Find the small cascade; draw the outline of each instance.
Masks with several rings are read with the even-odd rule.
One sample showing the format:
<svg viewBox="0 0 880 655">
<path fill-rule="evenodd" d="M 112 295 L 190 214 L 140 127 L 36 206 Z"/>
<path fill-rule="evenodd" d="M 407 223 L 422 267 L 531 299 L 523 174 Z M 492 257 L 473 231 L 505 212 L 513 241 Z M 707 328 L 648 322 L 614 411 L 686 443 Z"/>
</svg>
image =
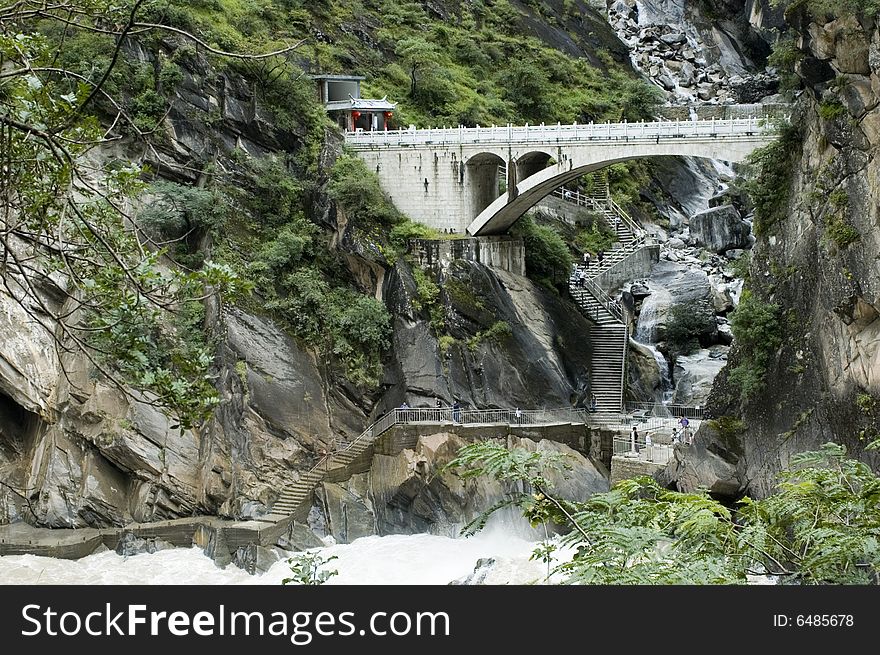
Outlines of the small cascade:
<svg viewBox="0 0 880 655">
<path fill-rule="evenodd" d="M 663 353 L 658 350 L 655 345 L 658 334 L 658 327 L 661 311 L 671 305 L 671 295 L 665 289 L 657 288 L 644 300 L 639 316 L 636 329 L 633 339 L 651 351 L 659 369 L 661 382 L 662 403 L 667 404 L 671 401 L 674 394 L 675 388 L 670 369 L 669 363 Z"/>
<path fill-rule="evenodd" d="M 634 339 L 640 343 L 651 346 L 657 341 L 658 331 L 658 324 L 662 310 L 664 310 L 671 305 L 671 296 L 667 290 L 661 288 L 651 289 L 651 295 L 646 297 L 642 305 L 634 335 Z"/>
</svg>

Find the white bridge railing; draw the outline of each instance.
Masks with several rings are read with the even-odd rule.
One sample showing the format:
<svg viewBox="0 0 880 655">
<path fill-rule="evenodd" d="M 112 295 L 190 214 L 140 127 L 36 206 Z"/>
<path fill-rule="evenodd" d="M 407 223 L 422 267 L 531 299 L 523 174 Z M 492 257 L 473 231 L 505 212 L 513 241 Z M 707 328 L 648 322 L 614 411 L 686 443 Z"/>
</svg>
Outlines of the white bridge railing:
<svg viewBox="0 0 880 655">
<path fill-rule="evenodd" d="M 740 119 L 606 123 L 540 125 L 442 128 L 371 131 L 346 131 L 345 136 L 346 143 L 353 147 L 484 144 L 505 143 L 577 143 L 593 141 L 646 140 L 660 140 L 682 138 L 716 138 L 733 139 L 775 134 L 776 128 L 773 122 L 763 118 L 752 117 Z"/>
</svg>

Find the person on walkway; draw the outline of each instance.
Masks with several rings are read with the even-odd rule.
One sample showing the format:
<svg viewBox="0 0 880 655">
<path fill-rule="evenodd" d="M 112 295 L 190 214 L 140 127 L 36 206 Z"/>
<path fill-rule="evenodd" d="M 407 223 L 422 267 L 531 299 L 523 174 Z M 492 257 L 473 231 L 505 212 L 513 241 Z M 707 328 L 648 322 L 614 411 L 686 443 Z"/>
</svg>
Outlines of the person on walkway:
<svg viewBox="0 0 880 655">
<path fill-rule="evenodd" d="M 583 253 L 583 263 L 585 267 L 589 267 L 589 266 L 591 262 L 591 254 L 588 250 Z"/>
<path fill-rule="evenodd" d="M 604 257 L 604 251 L 600 249 L 597 253 L 597 261 L 600 265 L 603 261 Z"/>
<path fill-rule="evenodd" d="M 519 407 L 518 406 L 515 410 L 515 423 L 517 424 L 521 424 L 522 416 L 521 411 Z"/>
<path fill-rule="evenodd" d="M 408 410 L 411 408 L 405 400 L 399 407 L 398 409 L 403 411 L 397 412 L 398 416 L 397 417 L 399 421 L 408 422 L 410 418 L 410 414 Z"/>
<path fill-rule="evenodd" d="M 631 432 L 631 450 L 636 453 L 639 453 L 639 438 L 636 424 L 634 426 L 633 424 Z"/>
<path fill-rule="evenodd" d="M 460 423 L 461 415 L 461 406 L 458 400 L 455 401 L 452 407 L 453 409 L 453 423 Z"/>
<path fill-rule="evenodd" d="M 615 216 L 614 221 L 615 233 L 619 235 L 620 224 L 621 226 L 621 220 L 619 216 Z"/>
<path fill-rule="evenodd" d="M 678 422 L 682 429 L 682 436 L 685 442 L 689 444 L 693 442 L 692 441 L 691 434 L 689 428 L 689 421 L 687 417 L 683 416 Z"/>
<path fill-rule="evenodd" d="M 577 274 L 577 286 L 582 288 L 586 286 L 586 281 L 587 275 L 586 270 L 580 269 Z"/>
<path fill-rule="evenodd" d="M 590 404 L 590 409 L 589 411 L 594 414 L 597 410 L 597 399 L 595 395 L 596 394 L 591 393 Z"/>
</svg>

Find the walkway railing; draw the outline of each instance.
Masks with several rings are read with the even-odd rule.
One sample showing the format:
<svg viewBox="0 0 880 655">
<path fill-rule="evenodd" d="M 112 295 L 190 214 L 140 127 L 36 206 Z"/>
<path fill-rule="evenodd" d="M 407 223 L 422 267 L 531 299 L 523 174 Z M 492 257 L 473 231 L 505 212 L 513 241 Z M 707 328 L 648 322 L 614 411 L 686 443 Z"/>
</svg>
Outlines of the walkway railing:
<svg viewBox="0 0 880 655">
<path fill-rule="evenodd" d="M 613 455 L 629 457 L 643 461 L 664 465 L 670 461 L 674 455 L 674 444 L 664 444 L 652 443 L 648 445 L 645 439 L 641 437 L 637 440 L 634 449 L 633 439 L 621 437 L 616 437 L 613 441 Z"/>
<path fill-rule="evenodd" d="M 685 418 L 694 419 L 704 419 L 704 408 L 697 406 L 687 406 L 670 404 L 639 402 L 632 402 L 628 401 L 625 405 L 627 412 L 633 414 L 639 414 L 644 416 Z"/>
<path fill-rule="evenodd" d="M 641 140 L 662 140 L 683 138 L 715 138 L 734 139 L 776 132 L 776 128 L 767 121 L 757 117 L 723 120 L 705 120 L 605 123 L 540 125 L 476 127 L 409 129 L 377 131 L 346 131 L 345 136 L 346 144 L 354 146 L 386 146 L 465 144 L 519 143 L 574 143 L 594 141 Z"/>
</svg>

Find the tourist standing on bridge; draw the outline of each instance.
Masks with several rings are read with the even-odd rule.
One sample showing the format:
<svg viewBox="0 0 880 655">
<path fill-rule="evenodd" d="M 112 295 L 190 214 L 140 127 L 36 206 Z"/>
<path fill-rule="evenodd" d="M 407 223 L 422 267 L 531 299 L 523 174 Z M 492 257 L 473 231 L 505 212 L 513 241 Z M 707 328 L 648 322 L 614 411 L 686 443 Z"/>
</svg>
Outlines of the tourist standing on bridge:
<svg viewBox="0 0 880 655">
<path fill-rule="evenodd" d="M 453 423 L 460 423 L 461 415 L 461 406 L 458 400 L 455 401 L 452 407 L 453 409 Z"/>
<path fill-rule="evenodd" d="M 631 450 L 636 453 L 639 453 L 639 444 L 638 442 L 639 438 L 636 424 L 635 426 L 633 424 L 631 432 Z"/>
</svg>

